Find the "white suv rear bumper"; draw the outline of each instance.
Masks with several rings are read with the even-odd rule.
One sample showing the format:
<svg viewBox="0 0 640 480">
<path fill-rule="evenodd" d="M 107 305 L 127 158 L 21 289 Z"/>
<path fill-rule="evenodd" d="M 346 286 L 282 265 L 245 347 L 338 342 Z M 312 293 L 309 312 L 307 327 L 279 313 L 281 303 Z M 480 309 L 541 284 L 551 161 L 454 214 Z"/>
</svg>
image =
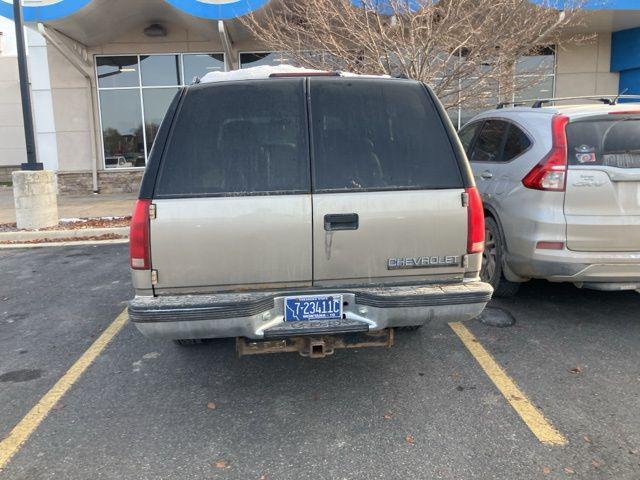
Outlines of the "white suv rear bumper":
<svg viewBox="0 0 640 480">
<path fill-rule="evenodd" d="M 594 283 L 626 285 L 626 288 L 603 288 L 609 290 L 634 290 L 640 288 L 640 252 L 578 252 L 565 249 L 563 250 L 537 250 L 530 257 L 518 256 L 510 254 L 507 259 L 509 267 L 518 275 L 524 278 L 537 278 L 557 282 L 570 282 L 578 284 L 589 284 Z"/>
</svg>

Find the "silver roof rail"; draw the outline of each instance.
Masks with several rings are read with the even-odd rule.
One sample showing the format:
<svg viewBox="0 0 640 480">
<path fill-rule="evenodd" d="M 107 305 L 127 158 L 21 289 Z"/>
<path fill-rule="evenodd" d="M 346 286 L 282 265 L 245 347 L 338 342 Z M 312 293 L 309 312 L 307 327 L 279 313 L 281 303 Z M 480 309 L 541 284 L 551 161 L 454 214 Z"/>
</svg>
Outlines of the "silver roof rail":
<svg viewBox="0 0 640 480">
<path fill-rule="evenodd" d="M 525 105 L 532 102 L 531 108 L 540 108 L 545 104 L 553 102 L 571 100 L 595 100 L 608 105 L 616 105 L 619 99 L 631 99 L 640 100 L 640 95 L 619 95 L 617 94 L 608 96 L 598 95 L 577 96 L 567 97 L 559 97 L 539 99 L 528 99 L 511 102 L 501 102 L 496 107 L 497 109 L 501 109 L 508 105 L 519 106 Z"/>
</svg>

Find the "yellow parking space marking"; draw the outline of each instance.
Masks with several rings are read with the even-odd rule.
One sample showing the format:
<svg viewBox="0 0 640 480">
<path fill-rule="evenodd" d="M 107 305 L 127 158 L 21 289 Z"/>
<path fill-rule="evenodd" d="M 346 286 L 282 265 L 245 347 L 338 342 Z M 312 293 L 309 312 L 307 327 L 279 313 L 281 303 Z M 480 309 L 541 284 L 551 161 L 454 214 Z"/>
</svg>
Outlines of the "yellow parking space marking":
<svg viewBox="0 0 640 480">
<path fill-rule="evenodd" d="M 84 353 L 40 400 L 13 429 L 5 439 L 0 442 L 0 470 L 2 470 L 47 416 L 51 410 L 119 332 L 129 319 L 126 308 L 104 331 Z"/>
<path fill-rule="evenodd" d="M 451 322 L 450 326 L 498 389 L 540 442 L 550 445 L 565 445 L 567 440 L 544 416 L 523 393 L 504 370 L 485 349 L 462 322 Z"/>
</svg>

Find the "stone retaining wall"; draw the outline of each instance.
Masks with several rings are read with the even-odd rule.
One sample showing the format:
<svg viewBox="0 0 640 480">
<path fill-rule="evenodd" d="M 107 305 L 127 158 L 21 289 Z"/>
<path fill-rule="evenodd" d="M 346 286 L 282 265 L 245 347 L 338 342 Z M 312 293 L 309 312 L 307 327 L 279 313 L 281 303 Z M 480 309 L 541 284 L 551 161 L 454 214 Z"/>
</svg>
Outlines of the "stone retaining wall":
<svg viewBox="0 0 640 480">
<path fill-rule="evenodd" d="M 15 171 L 20 170 L 20 165 L 16 165 L 14 166 L 0 166 L 0 183 L 11 183 L 12 181 L 12 172 Z"/>
<path fill-rule="evenodd" d="M 98 172 L 98 182 L 100 193 L 136 193 L 139 189 L 143 173 L 142 169 L 133 171 L 102 171 Z M 58 172 L 58 186 L 60 194 L 79 194 L 92 192 L 92 173 L 90 172 Z"/>
</svg>

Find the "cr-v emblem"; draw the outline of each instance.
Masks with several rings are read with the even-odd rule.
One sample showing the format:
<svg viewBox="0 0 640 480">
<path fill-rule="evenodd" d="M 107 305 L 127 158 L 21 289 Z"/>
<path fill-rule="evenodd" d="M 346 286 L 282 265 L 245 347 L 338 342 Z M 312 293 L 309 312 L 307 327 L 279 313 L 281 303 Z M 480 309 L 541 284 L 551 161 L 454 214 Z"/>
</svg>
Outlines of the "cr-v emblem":
<svg viewBox="0 0 640 480">
<path fill-rule="evenodd" d="M 594 176 L 590 175 L 580 175 L 579 179 L 571 185 L 577 187 L 598 187 L 602 186 L 606 182 L 596 180 Z"/>
</svg>

